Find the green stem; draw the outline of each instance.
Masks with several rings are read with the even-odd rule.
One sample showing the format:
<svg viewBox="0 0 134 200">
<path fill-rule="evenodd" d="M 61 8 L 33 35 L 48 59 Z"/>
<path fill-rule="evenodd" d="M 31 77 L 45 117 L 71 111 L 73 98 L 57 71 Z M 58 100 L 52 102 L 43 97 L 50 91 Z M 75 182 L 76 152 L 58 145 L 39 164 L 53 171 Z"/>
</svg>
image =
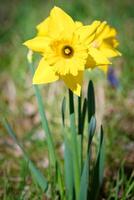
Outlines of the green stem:
<svg viewBox="0 0 134 200">
<path fill-rule="evenodd" d="M 75 119 L 74 106 L 74 99 L 73 94 L 71 90 L 69 90 L 69 105 L 70 119 L 70 124 L 71 130 L 76 136 L 77 134 L 75 123 Z"/>
<path fill-rule="evenodd" d="M 35 93 L 37 100 L 40 116 L 41 118 L 42 126 L 47 137 L 46 136 L 47 140 L 48 151 L 49 153 L 50 165 L 51 166 L 55 169 L 58 169 L 56 170 L 58 174 L 57 181 L 59 183 L 57 183 L 61 194 L 61 196 L 63 196 L 64 190 L 63 185 L 63 181 L 61 173 L 61 170 L 58 162 L 56 156 L 54 144 L 52 137 L 51 131 L 50 131 L 47 119 L 45 112 L 45 110 L 41 94 L 38 86 L 36 85 L 32 86 L 34 87 Z M 33 62 L 28 62 L 29 64 L 30 69 L 32 73 L 33 76 L 34 74 L 34 69 L 32 63 Z"/>
<path fill-rule="evenodd" d="M 75 185 L 76 199 L 78 199 L 79 192 L 80 186 L 80 167 L 78 148 L 77 137 L 77 133 L 75 123 L 75 119 L 74 104 L 73 94 L 71 90 L 69 90 L 69 103 L 70 119 L 70 125 L 71 131 L 72 143 L 73 159 L 73 166 L 75 181 L 74 179 Z"/>
<path fill-rule="evenodd" d="M 48 124 L 45 112 L 45 110 L 43 102 L 39 88 L 37 85 L 33 85 L 35 92 L 35 93 L 37 100 L 40 116 L 41 118 L 42 126 L 47 137 L 46 136 L 47 140 L 48 150 L 49 151 L 50 165 L 52 165 L 54 168 L 56 165 L 56 158 L 54 145 L 52 137 Z M 31 62 L 29 63 L 28 61 L 30 69 L 32 73 L 33 76 L 34 74 L 34 70 L 33 66 Z"/>
<path fill-rule="evenodd" d="M 79 135 L 82 134 L 82 119 L 81 106 L 81 97 L 82 96 L 78 97 L 78 133 Z"/>
<path fill-rule="evenodd" d="M 79 149 L 80 163 L 80 171 L 82 171 L 83 159 L 83 140 L 82 125 L 83 127 L 82 120 L 82 116 L 81 107 L 82 97 L 80 97 L 82 96 L 78 97 L 78 133 L 79 145 Z"/>
</svg>

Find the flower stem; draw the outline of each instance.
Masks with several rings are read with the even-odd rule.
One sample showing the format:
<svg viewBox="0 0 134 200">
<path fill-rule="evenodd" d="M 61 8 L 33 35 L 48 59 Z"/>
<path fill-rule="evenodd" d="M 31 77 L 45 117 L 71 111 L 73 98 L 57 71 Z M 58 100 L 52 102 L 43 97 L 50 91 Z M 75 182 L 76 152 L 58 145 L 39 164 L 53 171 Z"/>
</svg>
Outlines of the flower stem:
<svg viewBox="0 0 134 200">
<path fill-rule="evenodd" d="M 42 126 L 46 135 L 49 154 L 50 161 L 50 165 L 54 167 L 56 166 L 56 157 L 55 152 L 54 145 L 51 133 L 49 128 L 48 123 L 45 112 L 45 110 L 43 102 L 39 88 L 37 85 L 33 85 L 35 92 L 35 93 L 37 100 L 40 116 L 41 118 Z M 33 76 L 34 73 L 34 69 L 32 63 L 33 62 L 28 62 L 30 69 L 32 73 Z"/>
<path fill-rule="evenodd" d="M 63 185 L 63 181 L 61 173 L 61 170 L 58 162 L 57 161 L 55 150 L 54 143 L 52 137 L 51 131 L 50 131 L 47 119 L 45 112 L 45 110 L 41 94 L 38 86 L 36 85 L 34 85 L 35 94 L 37 99 L 38 106 L 41 119 L 42 125 L 42 126 L 47 137 L 46 136 L 47 140 L 47 143 L 49 155 L 50 162 L 50 166 L 54 168 L 55 169 L 56 169 L 57 176 L 56 183 L 58 186 L 58 187 L 59 190 L 62 198 L 64 191 Z M 30 69 L 33 75 L 34 73 L 34 69 L 32 63 L 32 61 L 27 63 L 29 63 L 29 65 Z"/>
<path fill-rule="evenodd" d="M 75 123 L 75 118 L 74 105 L 74 101 L 73 94 L 71 90 L 69 90 L 69 104 L 70 120 L 70 124 L 72 141 L 72 146 L 73 158 L 73 162 L 74 178 L 75 180 L 74 181 L 75 185 L 76 199 L 78 199 L 80 184 L 80 164 L 79 159 L 78 146 L 77 133 Z"/>
</svg>

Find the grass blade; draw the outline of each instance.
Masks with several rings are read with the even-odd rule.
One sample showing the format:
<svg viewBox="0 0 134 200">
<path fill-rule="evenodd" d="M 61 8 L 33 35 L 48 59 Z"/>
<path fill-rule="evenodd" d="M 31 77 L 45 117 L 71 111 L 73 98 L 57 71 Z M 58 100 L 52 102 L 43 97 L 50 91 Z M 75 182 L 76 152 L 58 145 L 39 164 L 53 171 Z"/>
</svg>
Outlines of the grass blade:
<svg viewBox="0 0 134 200">
<path fill-rule="evenodd" d="M 5 121 L 3 122 L 4 126 L 8 133 L 20 148 L 22 150 L 24 157 L 25 160 L 28 164 L 29 170 L 30 168 L 31 173 L 35 180 L 38 184 L 44 193 L 47 190 L 48 186 L 47 180 L 46 180 L 42 174 L 36 167 L 32 161 L 30 160 L 27 154 L 24 150 L 24 149 L 20 143 L 18 141 L 15 134 L 7 120 L 3 120 Z"/>
</svg>

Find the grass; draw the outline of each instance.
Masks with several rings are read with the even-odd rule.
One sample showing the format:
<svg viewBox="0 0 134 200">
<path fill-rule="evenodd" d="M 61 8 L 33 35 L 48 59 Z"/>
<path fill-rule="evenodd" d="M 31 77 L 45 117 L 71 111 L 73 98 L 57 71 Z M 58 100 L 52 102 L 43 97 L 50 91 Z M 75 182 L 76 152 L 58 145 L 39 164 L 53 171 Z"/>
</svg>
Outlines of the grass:
<svg viewBox="0 0 134 200">
<path fill-rule="evenodd" d="M 132 155 L 133 151 L 128 145 L 133 143 L 133 138 L 132 134 L 134 129 L 131 122 L 134 118 L 134 113 L 132 109 L 133 92 L 134 66 L 133 51 L 134 53 L 134 15 L 133 8 L 134 4 L 132 0 L 128 1 L 124 0 L 121 2 L 116 0 L 110 1 L 102 0 L 96 1 L 90 0 L 82 0 L 64 1 L 59 0 L 51 1 L 46 0 L 32 1 L 33 0 L 11 1 L 7 0 L 4 2 L 0 1 L 0 23 L 2 24 L 0 30 L 0 91 L 0 119 L 3 115 L 8 118 L 18 135 L 19 138 L 23 143 L 32 160 L 34 160 L 44 173 L 48 172 L 41 161 L 46 161 L 47 157 L 46 141 L 44 137 L 39 138 L 37 134 L 41 132 L 40 122 L 37 111 L 37 106 L 33 91 L 31 87 L 31 75 L 27 66 L 26 57 L 27 49 L 21 45 L 26 40 L 34 36 L 36 32 L 35 27 L 38 23 L 48 15 L 50 9 L 55 4 L 63 8 L 71 14 L 75 19 L 84 21 L 88 23 L 95 19 L 106 20 L 113 26 L 117 28 L 120 45 L 120 50 L 124 56 L 115 60 L 114 64 L 114 68 L 120 83 L 120 89 L 113 89 L 107 81 L 103 81 L 104 76 L 98 72 L 89 74 L 92 80 L 96 82 L 95 86 L 97 91 L 98 84 L 104 85 L 105 101 L 104 103 L 106 108 L 104 110 L 105 115 L 103 119 L 105 125 L 107 160 L 107 164 L 106 169 L 108 174 L 110 174 L 110 178 L 105 177 L 107 184 L 111 184 L 106 190 L 103 195 L 106 199 L 133 199 L 133 194 L 129 191 L 133 185 L 131 178 L 133 161 L 129 159 Z M 27 166 L 22 157 L 21 154 L 0 124 L 0 161 L 1 167 L 0 172 L 1 176 L 0 181 L 0 198 L 5 200 L 24 199 L 42 199 L 42 195 L 40 190 L 31 179 Z M 58 130 L 61 123 L 59 115 L 62 97 L 65 92 L 64 86 L 60 83 L 44 86 L 42 90 L 43 95 L 47 112 L 47 116 L 51 122 L 51 128 L 54 132 L 55 143 L 57 147 L 57 151 L 61 152 L 61 136 Z M 125 159 L 124 166 L 120 171 L 120 162 Z M 121 191 L 122 197 L 117 195 Z M 38 139 L 33 139 L 35 135 Z M 57 104 L 55 109 L 55 100 Z M 112 178 L 114 173 L 115 178 Z"/>
</svg>

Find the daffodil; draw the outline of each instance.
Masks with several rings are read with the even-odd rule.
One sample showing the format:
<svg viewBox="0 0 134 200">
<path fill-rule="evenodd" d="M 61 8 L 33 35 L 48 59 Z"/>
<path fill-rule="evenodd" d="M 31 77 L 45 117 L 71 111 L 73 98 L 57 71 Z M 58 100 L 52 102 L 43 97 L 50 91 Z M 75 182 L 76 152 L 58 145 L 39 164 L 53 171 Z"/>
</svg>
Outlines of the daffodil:
<svg viewBox="0 0 134 200">
<path fill-rule="evenodd" d="M 105 66 L 111 63 L 108 58 L 111 57 L 105 53 L 107 53 L 107 49 L 112 51 L 111 44 L 111 37 L 109 38 L 110 32 L 106 33 L 105 29 L 100 21 L 96 21 L 89 25 L 84 26 L 81 22 L 75 21 L 67 14 L 61 9 L 55 6 L 51 11 L 49 17 L 47 18 L 37 26 L 37 35 L 34 39 L 29 40 L 24 43 L 27 47 L 33 51 L 38 52 L 42 55 L 42 57 L 36 70 L 33 79 L 33 84 L 40 84 L 53 82 L 60 79 L 64 81 L 68 88 L 73 91 L 76 95 L 80 96 L 83 77 L 83 73 L 86 68 L 92 68 L 96 66 Z M 114 41 L 113 36 L 113 35 L 112 41 Z M 101 29 L 103 31 L 102 35 Z"/>
<path fill-rule="evenodd" d="M 83 74 L 85 67 L 86 62 L 88 55 L 89 44 L 91 43 L 94 37 L 95 32 L 100 23 L 101 22 L 96 22 L 91 26 L 83 26 L 81 22 L 74 22 L 72 18 L 68 15 L 61 9 L 55 6 L 50 12 L 50 16 L 37 26 L 37 30 L 38 32 L 36 37 L 32 39 L 25 42 L 24 44 L 30 49 L 37 52 L 41 53 L 42 57 L 36 70 L 33 79 L 33 84 L 39 84 L 52 82 L 60 79 L 64 81 L 65 83 L 75 94 L 80 95 L 82 82 L 83 78 Z"/>
<path fill-rule="evenodd" d="M 92 52 L 90 53 L 88 58 L 87 61 L 87 67 L 91 68 L 91 62 L 93 67 L 94 67 L 98 65 L 98 69 L 99 68 L 105 72 L 107 72 L 108 68 L 108 64 L 111 64 L 109 60 L 109 59 L 113 57 L 119 56 L 122 54 L 115 48 L 117 48 L 119 44 L 116 38 L 117 33 L 116 30 L 108 25 L 107 22 L 103 21 L 105 22 L 100 23 L 100 25 L 96 31 L 95 38 L 94 36 L 94 41 L 90 44 L 92 47 L 93 48 L 95 48 L 94 51 L 99 51 L 100 53 L 100 57 L 98 59 L 102 60 L 102 58 L 107 60 L 109 63 L 106 64 L 100 63 L 99 66 L 97 62 L 95 62 L 94 58 L 96 55 L 97 54 L 93 55 Z M 89 48 L 91 49 L 91 47 Z M 92 54 L 92 58 L 91 56 Z"/>
</svg>

